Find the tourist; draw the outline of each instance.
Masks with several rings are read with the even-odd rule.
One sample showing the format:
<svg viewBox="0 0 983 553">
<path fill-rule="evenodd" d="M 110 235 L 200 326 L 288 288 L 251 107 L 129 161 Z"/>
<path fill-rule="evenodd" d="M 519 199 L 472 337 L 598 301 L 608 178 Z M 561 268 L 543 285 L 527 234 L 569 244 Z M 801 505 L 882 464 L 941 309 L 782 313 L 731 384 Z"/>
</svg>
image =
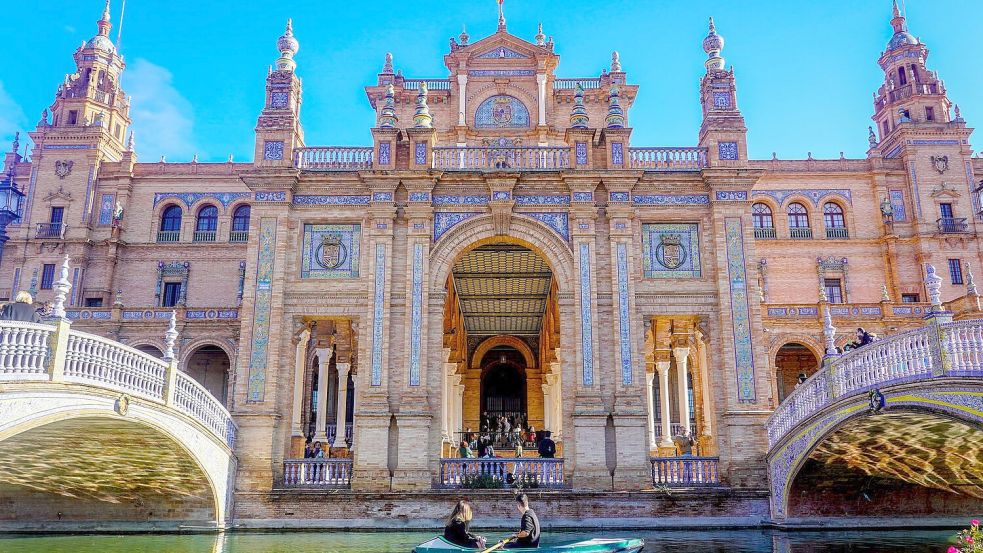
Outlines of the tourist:
<svg viewBox="0 0 983 553">
<path fill-rule="evenodd" d="M 507 419 L 503 421 L 503 436 L 505 441 L 510 444 L 511 440 L 511 424 Z"/>
<path fill-rule="evenodd" d="M 538 448 L 538 453 L 541 458 L 549 458 L 551 459 L 555 457 L 556 449 L 556 444 L 550 437 L 550 432 L 546 431 L 540 440 Z"/>
<path fill-rule="evenodd" d="M 41 323 L 41 318 L 34 304 L 32 295 L 27 291 L 19 291 L 15 298 L 15 302 L 5 305 L 0 313 L 0 319 L 8 321 L 14 321 L 36 323 Z"/>
<path fill-rule="evenodd" d="M 314 444 L 314 448 L 312 458 L 324 458 L 325 454 L 320 441 L 316 441 Z"/>
<path fill-rule="evenodd" d="M 489 442 L 486 447 L 485 452 L 487 458 L 493 458 L 497 455 L 496 454 L 493 444 Z"/>
<path fill-rule="evenodd" d="M 466 548 L 471 548 L 484 549 L 486 545 L 486 541 L 484 537 L 471 534 L 469 530 L 473 515 L 473 511 L 469 503 L 465 500 L 461 500 L 455 506 L 447 521 L 444 531 L 444 539 L 455 545 Z"/>
<path fill-rule="evenodd" d="M 794 387 L 794 388 L 798 388 L 800 385 L 804 384 L 807 379 L 807 377 L 805 373 L 799 373 L 797 380 L 797 382 Z"/>
<path fill-rule="evenodd" d="M 858 327 L 856 333 L 857 340 L 848 344 L 849 349 L 856 349 L 862 347 L 871 343 L 875 340 L 875 336 L 869 333 L 862 327 Z"/>
<path fill-rule="evenodd" d="M 520 440 L 515 440 L 515 458 L 519 458 L 523 457 L 523 452 L 524 454 L 523 448 L 522 441 Z"/>
<path fill-rule="evenodd" d="M 538 548 L 540 539 L 540 524 L 536 514 L 529 506 L 528 497 L 525 493 L 521 493 L 515 497 L 516 506 L 521 515 L 520 526 L 520 530 L 512 536 L 512 540 L 504 547 L 509 548 Z"/>
<path fill-rule="evenodd" d="M 477 450 L 479 458 L 486 458 L 487 447 L 488 441 L 482 436 L 478 441 L 478 445 Z"/>
<path fill-rule="evenodd" d="M 680 455 L 685 457 L 692 456 L 692 450 L 694 441 L 686 430 L 681 430 L 678 436 L 673 439 L 676 442 Z"/>
<path fill-rule="evenodd" d="M 480 419 L 480 423 L 479 428 L 482 429 L 487 429 L 489 425 L 489 419 L 487 411 L 486 411 L 481 414 Z"/>
<path fill-rule="evenodd" d="M 312 440 L 309 436 L 306 440 L 304 452 L 304 458 L 313 458 L 314 454 L 314 449 L 312 444 Z"/>
<path fill-rule="evenodd" d="M 467 441 L 462 441 L 459 448 L 459 458 L 473 458 L 474 455 Z"/>
</svg>

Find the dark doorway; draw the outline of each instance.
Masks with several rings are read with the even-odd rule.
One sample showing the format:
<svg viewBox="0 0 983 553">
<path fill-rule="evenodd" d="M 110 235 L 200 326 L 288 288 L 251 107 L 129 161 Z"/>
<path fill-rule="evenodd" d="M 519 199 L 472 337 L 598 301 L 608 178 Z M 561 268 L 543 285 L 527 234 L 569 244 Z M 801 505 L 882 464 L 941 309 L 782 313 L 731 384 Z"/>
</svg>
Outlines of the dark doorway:
<svg viewBox="0 0 983 553">
<path fill-rule="evenodd" d="M 526 384 L 524 376 L 518 367 L 508 362 L 504 363 L 496 362 L 487 368 L 482 378 L 481 385 L 481 410 L 490 416 L 521 417 L 524 421 L 527 415 L 526 396 Z"/>
</svg>

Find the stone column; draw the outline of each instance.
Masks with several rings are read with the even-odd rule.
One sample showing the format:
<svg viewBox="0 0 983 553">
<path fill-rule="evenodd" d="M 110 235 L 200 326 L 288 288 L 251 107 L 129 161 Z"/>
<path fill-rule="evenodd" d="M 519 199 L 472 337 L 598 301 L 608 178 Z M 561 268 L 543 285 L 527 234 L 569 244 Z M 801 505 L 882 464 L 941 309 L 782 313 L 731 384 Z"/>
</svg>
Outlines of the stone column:
<svg viewBox="0 0 983 553">
<path fill-rule="evenodd" d="M 660 385 L 661 431 L 662 429 L 662 438 L 658 447 L 673 447 L 670 422 L 670 411 L 669 398 L 670 394 L 669 387 L 669 377 L 670 361 L 659 361 L 655 363 L 659 375 Z"/>
<path fill-rule="evenodd" d="M 303 423 L 302 418 L 304 398 L 304 381 L 306 362 L 306 356 L 307 348 L 310 336 L 310 330 L 306 328 L 297 336 L 297 341 L 295 355 L 295 366 L 292 414 L 291 437 L 303 437 Z"/>
<path fill-rule="evenodd" d="M 546 126 L 546 92 L 547 76 L 544 74 L 537 74 L 538 94 L 538 117 L 539 119 L 538 126 Z"/>
<path fill-rule="evenodd" d="M 459 74 L 457 78 L 459 86 L 459 99 L 458 126 L 466 126 L 466 88 L 468 77 L 466 73 L 464 74 Z"/>
<path fill-rule="evenodd" d="M 318 392 L 316 414 L 316 426 L 313 441 L 322 441 L 322 444 L 328 443 L 328 438 L 326 429 L 329 379 L 328 379 L 330 359 L 333 353 L 333 347 L 319 348 L 316 351 L 319 363 L 318 374 Z"/>
<path fill-rule="evenodd" d="M 459 432 L 464 431 L 463 410 L 464 392 L 465 388 L 462 383 L 463 377 L 458 374 L 454 378 L 455 383 L 454 388 L 456 396 L 456 400 L 454 405 L 455 409 L 455 427 Z"/>
<path fill-rule="evenodd" d="M 542 386 L 544 401 L 543 415 L 544 413 L 543 424 L 543 429 L 549 429 L 552 425 L 552 404 L 553 402 L 551 385 L 545 382 Z"/>
<path fill-rule="evenodd" d="M 646 372 L 646 387 L 648 411 L 648 430 L 650 447 L 656 447 L 654 403 L 653 398 L 655 374 L 654 372 Z"/>
<path fill-rule="evenodd" d="M 689 347 L 675 347 L 673 353 L 675 358 L 678 375 L 679 412 L 682 426 L 685 431 L 689 433 L 691 429 L 690 424 L 690 414 L 688 396 L 688 356 L 690 349 Z"/>
<path fill-rule="evenodd" d="M 335 447 L 347 447 L 346 438 L 347 405 L 348 385 L 348 378 L 351 364 L 346 362 L 344 363 L 337 362 L 336 365 L 338 375 L 337 398 L 336 436 L 334 444 Z"/>
</svg>

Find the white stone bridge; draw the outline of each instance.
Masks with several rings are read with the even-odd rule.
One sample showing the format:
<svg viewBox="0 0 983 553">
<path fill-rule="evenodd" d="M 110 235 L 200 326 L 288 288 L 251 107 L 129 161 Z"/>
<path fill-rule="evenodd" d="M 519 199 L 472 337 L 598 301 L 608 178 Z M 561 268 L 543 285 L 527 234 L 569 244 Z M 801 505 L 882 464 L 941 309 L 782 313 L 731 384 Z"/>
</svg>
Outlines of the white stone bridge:
<svg viewBox="0 0 983 553">
<path fill-rule="evenodd" d="M 833 514 L 878 514 L 881 506 L 886 513 L 894 500 L 897 514 L 913 502 L 943 510 L 924 514 L 949 515 L 983 500 L 983 318 L 952 322 L 952 315 L 943 311 L 938 302 L 925 327 L 893 335 L 842 355 L 832 347 L 833 326 L 827 316 L 827 354 L 822 369 L 796 388 L 767 421 L 769 445 L 768 462 L 773 519 L 777 521 Z M 879 498 L 867 487 L 872 481 L 893 481 L 910 486 L 901 496 L 884 491 Z M 858 474 L 853 486 L 837 478 L 837 471 Z M 849 504 L 836 507 L 829 504 L 839 502 Z M 921 488 L 920 495 L 910 489 Z"/>
<path fill-rule="evenodd" d="M 106 338 L 73 330 L 64 315 L 63 301 L 55 303 L 55 318 L 50 325 L 0 321 L 0 514 L 0 526 L 42 529 L 68 523 L 128 522 L 135 528 L 158 528 L 182 525 L 226 527 L 231 511 L 236 462 L 233 452 L 236 428 L 227 409 L 201 385 L 179 369 L 172 352 L 177 333 L 172 322 L 167 334 L 169 348 L 164 361 Z M 67 294 L 67 275 L 58 283 Z"/>
</svg>

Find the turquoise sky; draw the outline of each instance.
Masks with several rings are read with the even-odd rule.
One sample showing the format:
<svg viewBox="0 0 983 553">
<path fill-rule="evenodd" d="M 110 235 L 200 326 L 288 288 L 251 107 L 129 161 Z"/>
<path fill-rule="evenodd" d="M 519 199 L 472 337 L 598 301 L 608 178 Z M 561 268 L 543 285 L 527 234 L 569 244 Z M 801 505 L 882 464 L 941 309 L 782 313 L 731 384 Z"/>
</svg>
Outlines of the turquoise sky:
<svg viewBox="0 0 983 553">
<path fill-rule="evenodd" d="M 810 150 L 816 158 L 862 157 L 866 151 L 873 92 L 884 78 L 875 62 L 891 35 L 889 0 L 765 1 L 696 2 L 688 1 L 504 1 L 509 32 L 531 41 L 541 20 L 562 59 L 557 74 L 566 77 L 596 76 L 610 64 L 611 50 L 618 50 L 629 81 L 642 87 L 631 113 L 634 146 L 695 145 L 699 125 L 698 82 L 706 56 L 701 47 L 710 14 L 727 43 L 722 55 L 736 68 L 739 102 L 748 124 L 751 156 L 758 158 L 804 158 Z M 275 42 L 289 16 L 301 46 L 296 60 L 304 85 L 303 121 L 308 145 L 368 145 L 374 119 L 362 87 L 373 82 L 388 50 L 407 77 L 447 77 L 442 57 L 465 23 L 473 41 L 495 32 L 497 8 L 494 0 L 439 2 L 228 1 L 128 0 L 121 44 L 128 66 L 122 85 L 132 96 L 138 155 L 142 161 L 187 161 L 197 152 L 201 161 L 251 160 L 255 120 L 262 106 L 266 69 L 277 57 Z M 7 2 L 0 28 L 9 46 L 6 67 L 0 74 L 0 136 L 5 150 L 15 131 L 32 130 L 43 108 L 48 106 L 62 77 L 74 69 L 71 54 L 81 41 L 94 35 L 104 0 L 46 0 L 34 2 Z M 979 63 L 983 18 L 979 0 L 907 0 L 909 29 L 930 47 L 929 68 L 937 70 L 970 126 L 983 122 L 983 75 Z M 113 0 L 113 39 L 118 29 L 121 0 Z"/>
</svg>

